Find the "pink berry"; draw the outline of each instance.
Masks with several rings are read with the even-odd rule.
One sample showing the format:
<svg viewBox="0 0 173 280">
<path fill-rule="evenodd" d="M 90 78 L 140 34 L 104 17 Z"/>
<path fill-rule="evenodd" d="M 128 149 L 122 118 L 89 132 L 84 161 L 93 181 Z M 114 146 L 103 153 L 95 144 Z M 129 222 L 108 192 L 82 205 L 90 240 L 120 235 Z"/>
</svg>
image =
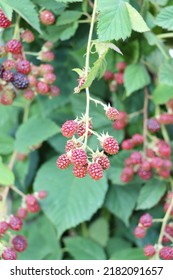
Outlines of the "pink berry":
<svg viewBox="0 0 173 280">
<path fill-rule="evenodd" d="M 48 74 L 44 74 L 43 78 L 44 80 L 47 84 L 51 84 L 55 82 L 56 78 L 56 75 L 53 73 L 46 73 Z"/>
<path fill-rule="evenodd" d="M 16 260 L 17 258 L 17 254 L 15 250 L 12 248 L 9 247 L 5 248 L 2 254 L 2 259 L 5 260 Z"/>
<path fill-rule="evenodd" d="M 140 164 L 142 161 L 142 156 L 140 152 L 137 151 L 133 152 L 130 156 L 130 157 L 132 164 L 137 165 L 135 164 Z"/>
<path fill-rule="evenodd" d="M 67 121 L 63 124 L 61 129 L 62 135 L 68 138 L 70 138 L 75 134 L 76 134 L 78 127 L 78 123 L 76 121 L 72 120 L 69 120 Z"/>
<path fill-rule="evenodd" d="M 118 85 L 119 83 L 120 85 L 123 84 L 124 80 L 124 74 L 122 73 L 116 73 L 115 75 L 114 73 L 114 78 Z"/>
<path fill-rule="evenodd" d="M 160 124 L 173 124 L 173 114 L 163 113 L 165 114 L 160 115 L 158 120 Z"/>
<path fill-rule="evenodd" d="M 166 225 L 165 229 L 165 233 L 166 233 L 171 237 L 173 237 L 173 226 L 170 225 Z M 164 235 L 163 237 L 163 241 L 162 239 L 163 243 L 167 243 L 170 242 L 170 241 L 169 237 L 168 237 Z"/>
<path fill-rule="evenodd" d="M 109 71 L 106 71 L 104 74 L 103 78 L 105 79 L 103 80 L 109 81 L 113 79 L 114 77 L 114 76 L 113 72 Z"/>
<path fill-rule="evenodd" d="M 33 75 L 28 75 L 29 85 L 29 86 L 34 87 L 32 86 L 36 86 L 37 82 L 37 80 L 35 76 Z"/>
<path fill-rule="evenodd" d="M 18 209 L 17 216 L 22 219 L 25 219 L 26 218 L 28 213 L 26 208 L 22 207 Z"/>
<path fill-rule="evenodd" d="M 42 24 L 47 25 L 51 25 L 55 22 L 55 18 L 54 14 L 50 11 L 49 10 L 45 10 L 41 12 L 40 15 L 40 20 Z"/>
<path fill-rule="evenodd" d="M 159 254 L 160 258 L 166 260 L 172 260 L 173 258 L 173 248 L 168 246 L 163 247 L 161 250 L 160 248 Z"/>
<path fill-rule="evenodd" d="M 20 54 L 22 50 L 22 46 L 21 42 L 15 39 L 11 39 L 13 40 L 8 41 L 6 45 L 6 49 L 8 53 L 9 52 L 13 54 Z"/>
<path fill-rule="evenodd" d="M 9 59 L 7 60 L 3 63 L 3 65 L 5 69 L 5 70 L 9 70 L 14 69 L 16 68 L 16 64 L 15 61 Z"/>
<path fill-rule="evenodd" d="M 145 246 L 144 249 L 144 255 L 148 257 L 150 257 L 154 256 L 156 252 L 155 247 L 151 244 L 149 244 Z"/>
<path fill-rule="evenodd" d="M 26 89 L 23 94 L 23 97 L 28 100 L 32 101 L 34 99 L 35 95 L 33 90 L 31 89 Z"/>
<path fill-rule="evenodd" d="M 130 166 L 126 166 L 123 170 L 120 177 L 122 182 L 126 183 L 129 182 L 133 179 L 134 171 L 132 167 Z"/>
<path fill-rule="evenodd" d="M 48 93 L 50 89 L 48 85 L 49 84 L 44 83 L 46 82 L 39 81 L 36 86 L 37 91 L 38 93 L 43 95 Z"/>
<path fill-rule="evenodd" d="M 131 139 L 127 139 L 123 141 L 121 145 L 122 149 L 125 150 L 130 150 L 134 148 L 134 143 Z"/>
<path fill-rule="evenodd" d="M 87 174 L 87 165 L 85 166 L 74 166 L 73 171 L 74 176 L 78 178 L 82 178 L 86 176 Z"/>
<path fill-rule="evenodd" d="M 58 168 L 63 169 L 65 169 L 69 167 L 71 163 L 70 159 L 68 158 L 66 154 L 61 154 L 63 155 L 59 156 L 59 158 L 58 158 L 56 163 Z"/>
<path fill-rule="evenodd" d="M 78 126 L 77 133 L 79 137 L 83 136 L 85 134 L 86 130 L 86 123 L 84 122 L 80 122 Z M 93 129 L 92 122 L 93 121 L 89 120 L 89 129 L 92 130 Z M 88 133 L 88 137 L 91 136 L 91 132 L 89 130 Z"/>
<path fill-rule="evenodd" d="M 17 216 L 13 216 L 15 215 L 11 216 L 9 222 L 9 226 L 12 230 L 17 231 L 18 231 L 22 228 L 23 224 L 22 219 Z"/>
<path fill-rule="evenodd" d="M 155 152 L 151 149 L 147 149 L 146 151 L 146 155 L 148 158 L 152 158 L 155 157 Z"/>
<path fill-rule="evenodd" d="M 115 139 L 111 136 L 107 136 L 106 138 L 106 135 L 103 141 L 101 141 L 101 145 L 106 153 L 111 154 L 109 155 L 117 154 L 119 150 L 119 146 L 117 140 Z"/>
<path fill-rule="evenodd" d="M 8 226 L 9 227 L 7 222 L 5 221 L 1 221 L 0 224 L 0 236 L 2 233 L 2 235 L 8 230 Z"/>
<path fill-rule="evenodd" d="M 147 123 L 147 129 L 152 132 L 154 133 L 158 131 L 160 129 L 160 125 L 158 121 L 154 118 L 152 118 L 148 120 Z"/>
<path fill-rule="evenodd" d="M 144 139 L 143 135 L 139 134 L 135 134 L 132 136 L 132 140 L 135 146 L 137 145 L 141 145 L 143 143 Z"/>
<path fill-rule="evenodd" d="M 26 30 L 22 32 L 21 37 L 24 42 L 29 43 L 33 42 L 35 39 L 35 37 L 32 31 L 28 30 Z"/>
<path fill-rule="evenodd" d="M 149 180 L 152 176 L 152 171 L 150 170 L 147 171 L 143 169 L 142 168 L 141 166 L 138 170 L 138 174 L 141 179 L 145 180 Z"/>
<path fill-rule="evenodd" d="M 107 156 L 105 155 L 100 155 L 102 156 L 97 156 L 94 158 L 94 162 L 98 163 L 102 168 L 104 170 L 108 169 L 110 166 L 110 162 Z"/>
<path fill-rule="evenodd" d="M 47 196 L 47 192 L 43 190 L 42 190 L 38 192 L 38 198 L 41 199 L 41 200 L 46 198 Z"/>
<path fill-rule="evenodd" d="M 151 165 L 149 161 L 147 160 L 143 160 L 143 162 L 141 164 L 141 168 L 143 171 L 147 171 L 151 170 Z"/>
<path fill-rule="evenodd" d="M 135 237 L 140 239 L 145 237 L 146 233 L 146 229 L 143 227 L 137 226 L 134 231 L 134 233 Z"/>
<path fill-rule="evenodd" d="M 10 70 L 5 70 L 3 73 L 3 79 L 7 82 L 12 82 L 14 78 L 13 72 Z"/>
<path fill-rule="evenodd" d="M 28 243 L 25 237 L 21 235 L 19 235 L 15 236 L 12 240 L 12 244 L 14 248 L 17 252 L 21 252 L 25 251 L 28 245 Z"/>
<path fill-rule="evenodd" d="M 60 94 L 60 90 L 57 86 L 51 85 L 50 88 L 51 96 L 59 96 Z"/>
<path fill-rule="evenodd" d="M 90 177 L 94 180 L 100 180 L 103 176 L 103 170 L 100 164 L 96 163 L 91 163 L 88 168 L 88 173 Z"/>
<path fill-rule="evenodd" d="M 40 66 L 39 70 L 41 75 L 43 75 L 47 73 L 53 73 L 54 69 L 54 67 L 50 64 L 44 64 L 40 65 Z"/>
<path fill-rule="evenodd" d="M 165 157 L 170 157 L 171 153 L 171 148 L 169 144 L 162 140 L 160 140 L 157 145 L 158 149 L 158 152 L 160 156 Z"/>
<path fill-rule="evenodd" d="M 30 62 L 27 60 L 19 60 L 21 61 L 17 62 L 16 66 L 16 70 L 21 73 L 24 74 L 28 74 L 31 70 Z"/>
<path fill-rule="evenodd" d="M 87 156 L 86 152 L 82 149 L 75 149 L 73 150 L 72 151 L 71 156 L 71 160 L 74 165 L 79 166 L 83 166 L 87 164 Z"/>
<path fill-rule="evenodd" d="M 11 24 L 11 22 L 6 16 L 2 10 L 1 8 L 0 11 L 0 27 L 5 29 L 9 27 Z"/>
<path fill-rule="evenodd" d="M 113 120 L 113 121 L 117 119 L 117 117 L 119 114 L 119 113 L 117 109 L 113 107 L 108 107 L 106 111 L 106 115 L 109 120 Z"/>
<path fill-rule="evenodd" d="M 152 223 L 153 223 L 153 219 L 151 215 L 148 213 L 146 213 L 142 215 L 139 220 L 139 223 L 143 225 L 142 226 L 147 228 L 151 227 Z"/>
<path fill-rule="evenodd" d="M 123 120 L 115 120 L 113 124 L 113 128 L 116 130 L 120 130 L 125 129 L 123 128 L 127 125 L 126 124 Z"/>
<path fill-rule="evenodd" d="M 40 60 L 44 61 L 45 62 L 50 62 L 54 60 L 55 58 L 55 56 L 53 52 L 49 51 L 44 51 L 46 52 L 41 52 L 39 56 Z"/>
<path fill-rule="evenodd" d="M 8 105 L 7 106 L 12 104 L 13 102 L 13 100 L 14 96 L 12 92 L 5 92 L 3 91 L 0 96 L 0 104 L 4 105 Z"/>
<path fill-rule="evenodd" d="M 118 62 L 116 65 L 116 67 L 119 73 L 120 72 L 124 72 L 124 71 L 126 67 L 126 63 L 124 62 Z"/>
<path fill-rule="evenodd" d="M 158 169 L 162 168 L 163 164 L 163 160 L 161 158 L 157 157 L 153 157 L 152 159 L 151 157 L 150 163 L 152 168 L 157 169 Z"/>
<path fill-rule="evenodd" d="M 37 202 L 37 198 L 32 194 L 29 194 L 27 195 L 25 200 L 27 205 L 33 205 Z"/>
</svg>

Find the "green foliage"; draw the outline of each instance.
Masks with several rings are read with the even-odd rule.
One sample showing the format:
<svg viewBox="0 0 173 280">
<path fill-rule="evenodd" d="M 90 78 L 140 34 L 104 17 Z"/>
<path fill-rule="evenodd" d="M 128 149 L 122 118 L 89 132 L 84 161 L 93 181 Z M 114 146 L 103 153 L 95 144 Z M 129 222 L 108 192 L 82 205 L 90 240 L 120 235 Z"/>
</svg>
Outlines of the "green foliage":
<svg viewBox="0 0 173 280">
<path fill-rule="evenodd" d="M 173 8 L 172 6 L 168 6 L 168 7 L 163 8 L 159 14 L 158 15 L 156 19 L 156 24 L 159 26 L 168 30 L 173 30 Z"/>
<path fill-rule="evenodd" d="M 153 99 L 156 105 L 157 104 L 163 104 L 170 100 L 173 96 L 173 87 L 169 85 L 158 85 L 155 89 L 153 93 Z"/>
<path fill-rule="evenodd" d="M 12 185 L 14 184 L 14 180 L 15 180 L 13 172 L 2 162 L 2 158 L 0 156 L 0 184 L 3 186 L 7 186 Z"/>
</svg>

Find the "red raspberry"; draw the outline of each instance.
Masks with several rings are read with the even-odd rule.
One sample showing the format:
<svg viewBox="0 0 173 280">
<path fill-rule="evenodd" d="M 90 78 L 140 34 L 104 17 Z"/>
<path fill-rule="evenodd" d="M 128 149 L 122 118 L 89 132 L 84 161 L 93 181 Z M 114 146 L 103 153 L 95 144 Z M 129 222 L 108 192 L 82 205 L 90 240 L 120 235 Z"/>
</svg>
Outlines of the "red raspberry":
<svg viewBox="0 0 173 280">
<path fill-rule="evenodd" d="M 135 237 L 140 239 L 145 237 L 146 233 L 146 229 L 143 227 L 137 226 L 134 231 L 134 233 Z"/>
<path fill-rule="evenodd" d="M 13 54 L 13 59 L 17 61 L 25 59 L 24 58 L 22 53 L 18 54 Z"/>
<path fill-rule="evenodd" d="M 22 220 L 17 216 L 14 216 L 14 215 L 10 217 L 9 226 L 12 230 L 17 231 L 18 231 L 22 228 L 23 224 Z"/>
<path fill-rule="evenodd" d="M 80 137 L 84 135 L 86 131 L 86 123 L 84 122 L 80 122 L 78 127 L 77 132 L 78 136 Z M 92 130 L 93 129 L 92 122 L 93 121 L 89 120 L 89 129 Z M 89 138 L 91 136 L 91 132 L 89 130 L 88 135 Z"/>
<path fill-rule="evenodd" d="M 117 140 L 115 139 L 111 136 L 105 136 L 103 140 L 102 142 L 101 140 L 101 145 L 106 153 L 111 154 L 109 155 L 117 154 L 119 150 L 119 146 Z"/>
<path fill-rule="evenodd" d="M 25 237 L 21 235 L 19 235 L 15 236 L 12 240 L 12 244 L 14 248 L 17 252 L 21 252 L 25 251 L 28 245 L 28 243 Z"/>
<path fill-rule="evenodd" d="M 114 76 L 113 72 L 109 71 L 106 71 L 103 76 L 104 80 L 109 81 L 113 79 L 114 77 Z"/>
<path fill-rule="evenodd" d="M 138 171 L 138 173 L 139 177 L 143 179 L 144 180 L 149 180 L 152 176 L 152 171 L 151 170 L 145 171 L 147 170 L 144 170 L 140 167 Z"/>
<path fill-rule="evenodd" d="M 32 31 L 28 30 L 26 30 L 22 32 L 21 37 L 24 42 L 29 43 L 33 42 L 35 39 L 35 37 Z"/>
<path fill-rule="evenodd" d="M 126 67 L 126 63 L 124 62 L 118 62 L 116 65 L 116 70 L 117 68 L 118 72 L 124 72 L 124 71 Z"/>
<path fill-rule="evenodd" d="M 5 233 L 8 229 L 8 223 L 5 221 L 1 221 L 0 224 L 0 235 Z"/>
<path fill-rule="evenodd" d="M 27 205 L 27 208 L 28 212 L 32 213 L 36 213 L 40 211 L 40 206 L 38 202 L 38 201 L 33 205 Z"/>
<path fill-rule="evenodd" d="M 160 124 L 173 124 L 173 114 L 163 113 L 165 114 L 160 115 L 158 120 Z"/>
<path fill-rule="evenodd" d="M 29 193 L 26 197 L 26 204 L 29 205 L 33 206 L 35 203 L 36 205 L 37 199 L 34 195 L 30 194 Z"/>
<path fill-rule="evenodd" d="M 26 60 L 20 60 L 16 65 L 16 67 L 17 71 L 23 74 L 28 74 L 31 70 L 30 62 Z"/>
<path fill-rule="evenodd" d="M 72 150 L 73 149 L 77 148 L 76 143 L 72 140 L 68 140 L 66 144 L 65 149 L 66 153 Z"/>
<path fill-rule="evenodd" d="M 173 237 L 173 227 L 170 225 L 166 225 L 165 229 L 165 233 L 166 233 L 171 237 Z M 163 240 L 162 241 L 163 243 L 167 243 L 171 241 L 167 236 L 163 236 Z"/>
<path fill-rule="evenodd" d="M 46 52 L 41 52 L 39 56 L 39 59 L 45 62 L 50 62 L 54 60 L 55 58 L 55 56 L 53 52 L 49 51 L 44 51 Z"/>
<path fill-rule="evenodd" d="M 159 170 L 158 169 L 157 173 L 159 176 L 166 179 L 170 177 L 171 173 L 170 175 L 170 170 L 161 170 L 163 169 Z"/>
<path fill-rule="evenodd" d="M 43 75 L 47 73 L 53 73 L 54 69 L 54 67 L 52 65 L 48 64 L 42 64 L 39 69 L 41 75 Z"/>
<path fill-rule="evenodd" d="M 131 181 L 133 179 L 134 171 L 132 167 L 128 166 L 126 166 L 123 170 L 120 177 L 122 182 L 126 183 Z"/>
<path fill-rule="evenodd" d="M 38 202 L 36 197 L 33 195 L 28 194 L 26 197 L 26 203 L 28 212 L 35 213 L 39 211 L 40 210 L 40 206 Z"/>
<path fill-rule="evenodd" d="M 119 114 L 118 110 L 115 108 L 111 107 L 107 107 L 106 111 L 106 115 L 109 120 L 113 120 L 113 121 L 117 119 L 117 117 Z"/>
<path fill-rule="evenodd" d="M 44 74 L 43 78 L 44 80 L 47 84 L 51 84 L 55 82 L 56 78 L 56 75 L 53 73 L 46 73 L 48 74 Z"/>
<path fill-rule="evenodd" d="M 173 248 L 166 246 L 164 247 L 161 249 L 160 248 L 159 254 L 160 258 L 166 260 L 172 260 L 173 258 Z"/>
<path fill-rule="evenodd" d="M 0 11 L 0 27 L 3 28 L 8 28 L 11 24 L 11 22 L 6 16 L 2 10 L 1 8 Z"/>
<path fill-rule="evenodd" d="M 83 166 L 87 164 L 87 156 L 86 152 L 82 149 L 75 149 L 73 150 L 72 151 L 71 156 L 71 160 L 74 165 L 79 166 Z"/>
<path fill-rule="evenodd" d="M 43 95 L 48 93 L 50 89 L 48 85 L 49 84 L 44 83 L 46 82 L 39 81 L 36 86 L 36 89 L 38 93 Z"/>
<path fill-rule="evenodd" d="M 149 244 L 145 246 L 144 249 L 144 255 L 148 257 L 150 257 L 154 256 L 156 252 L 155 247 L 151 244 Z"/>
<path fill-rule="evenodd" d="M 164 159 L 163 158 L 163 163 L 162 168 L 166 170 L 171 170 L 172 166 L 172 162 L 170 160 Z"/>
<path fill-rule="evenodd" d="M 130 157 L 132 164 L 136 165 L 134 164 L 140 164 L 142 161 L 142 156 L 140 152 L 136 151 L 134 152 L 130 155 Z"/>
<path fill-rule="evenodd" d="M 162 140 L 160 140 L 157 145 L 158 149 L 158 152 L 160 156 L 168 158 L 166 157 L 170 157 L 171 153 L 171 148 L 169 144 Z"/>
<path fill-rule="evenodd" d="M 58 158 L 56 163 L 58 168 L 63 169 L 65 169 L 69 167 L 71 163 L 70 159 L 68 158 L 66 154 L 63 154 Z"/>
<path fill-rule="evenodd" d="M 46 198 L 47 196 L 47 192 L 43 190 L 42 190 L 38 192 L 38 199 L 42 199 L 41 200 Z"/>
<path fill-rule="evenodd" d="M 7 82 L 12 82 L 14 78 L 13 72 L 10 70 L 5 70 L 3 73 L 3 79 Z"/>
<path fill-rule="evenodd" d="M 68 138 L 71 138 L 75 133 L 76 135 L 76 133 L 78 129 L 78 123 L 76 121 L 72 120 L 69 120 L 67 121 L 63 124 L 61 129 L 62 135 Z"/>
<path fill-rule="evenodd" d="M 160 125 L 158 121 L 154 118 L 152 118 L 148 120 L 147 123 L 147 129 L 152 132 L 154 133 L 158 131 L 160 129 Z"/>
<path fill-rule="evenodd" d="M 26 208 L 22 207 L 18 209 L 17 216 L 22 219 L 25 219 L 26 218 L 28 213 Z"/>
<path fill-rule="evenodd" d="M 151 149 L 147 149 L 146 152 L 146 156 L 150 158 L 156 157 L 155 156 L 155 152 Z"/>
<path fill-rule="evenodd" d="M 26 89 L 23 94 L 24 98 L 31 101 L 33 100 L 35 96 L 34 91 L 30 89 Z"/>
<path fill-rule="evenodd" d="M 11 39 L 13 40 L 8 41 L 6 45 L 6 49 L 8 53 L 9 52 L 13 54 L 20 54 L 22 50 L 22 46 L 21 42 L 15 39 Z"/>
<path fill-rule="evenodd" d="M 59 96 L 60 94 L 60 90 L 57 86 L 51 85 L 50 88 L 51 96 Z"/>
<path fill-rule="evenodd" d="M 17 254 L 15 250 L 12 248 L 9 247 L 5 248 L 2 254 L 2 259 L 5 260 L 16 260 L 17 258 Z"/>
<path fill-rule="evenodd" d="M 95 163 L 98 163 L 102 168 L 104 170 L 108 169 L 110 166 L 110 162 L 107 156 L 105 155 L 98 156 L 100 155 L 97 156 L 93 159 Z"/>
<path fill-rule="evenodd" d="M 158 157 L 153 157 L 152 159 L 151 157 L 150 163 L 152 168 L 157 169 L 158 169 L 162 168 L 163 164 L 163 159 L 162 159 Z"/>
<path fill-rule="evenodd" d="M 9 70 L 17 68 L 16 67 L 16 63 L 12 60 L 9 59 L 7 60 L 3 63 L 3 65 L 5 69 L 5 70 Z"/>
<path fill-rule="evenodd" d="M 40 15 L 40 20 L 42 24 L 47 25 L 52 25 L 55 21 L 55 17 L 52 12 L 48 10 L 45 10 L 41 12 Z"/>
<path fill-rule="evenodd" d="M 73 175 L 74 173 L 75 177 L 82 178 L 86 176 L 87 174 L 87 165 L 85 166 L 74 166 L 73 171 Z"/>
<path fill-rule="evenodd" d="M 147 228 L 151 227 L 152 223 L 153 223 L 153 219 L 151 215 L 148 213 L 146 213 L 142 215 L 139 220 L 139 223 L 143 225 L 142 226 Z"/>
<path fill-rule="evenodd" d="M 132 164 L 131 159 L 130 158 L 126 158 L 124 162 L 126 166 L 131 166 Z"/>
<path fill-rule="evenodd" d="M 11 105 L 13 102 L 14 94 L 11 92 L 5 92 L 3 91 L 0 97 L 0 104 L 7 105 Z"/>
<path fill-rule="evenodd" d="M 35 76 L 33 75 L 28 75 L 29 85 L 29 86 L 34 87 L 32 86 L 36 86 L 37 82 L 37 80 Z"/>
<path fill-rule="evenodd" d="M 143 160 L 143 161 L 141 165 L 141 169 L 145 171 L 147 171 L 151 170 L 151 165 L 149 161 L 147 160 Z"/>
<path fill-rule="evenodd" d="M 127 139 L 123 141 L 121 145 L 122 149 L 126 150 L 130 150 L 134 148 L 134 143 L 131 139 Z"/>
<path fill-rule="evenodd" d="M 139 134 L 135 134 L 132 136 L 132 140 L 135 146 L 137 145 L 141 145 L 143 143 L 144 139 L 143 135 Z"/>
<path fill-rule="evenodd" d="M 115 75 L 114 73 L 114 78 L 118 85 L 119 83 L 119 85 L 123 84 L 124 80 L 124 74 L 122 73 L 116 73 Z"/>
<path fill-rule="evenodd" d="M 126 127 L 126 123 L 124 121 L 120 120 L 116 120 L 115 122 L 114 120 L 113 127 L 113 128 L 117 130 L 121 130 L 124 129 L 125 125 Z"/>
<path fill-rule="evenodd" d="M 100 164 L 96 163 L 91 163 L 88 168 L 88 173 L 90 177 L 94 180 L 100 180 L 103 176 L 103 170 Z"/>
</svg>

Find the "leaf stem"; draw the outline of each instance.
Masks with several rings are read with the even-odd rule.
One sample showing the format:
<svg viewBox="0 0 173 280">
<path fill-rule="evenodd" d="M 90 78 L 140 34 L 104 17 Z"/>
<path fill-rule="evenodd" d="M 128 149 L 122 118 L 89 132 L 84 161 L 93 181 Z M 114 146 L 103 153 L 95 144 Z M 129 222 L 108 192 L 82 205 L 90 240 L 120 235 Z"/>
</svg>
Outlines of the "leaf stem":
<svg viewBox="0 0 173 280">
<path fill-rule="evenodd" d="M 144 101 L 143 116 L 143 132 L 144 142 L 143 149 L 144 155 L 146 155 L 147 141 L 147 127 L 148 111 L 148 99 L 149 93 L 147 87 L 145 87 L 144 90 Z"/>
</svg>

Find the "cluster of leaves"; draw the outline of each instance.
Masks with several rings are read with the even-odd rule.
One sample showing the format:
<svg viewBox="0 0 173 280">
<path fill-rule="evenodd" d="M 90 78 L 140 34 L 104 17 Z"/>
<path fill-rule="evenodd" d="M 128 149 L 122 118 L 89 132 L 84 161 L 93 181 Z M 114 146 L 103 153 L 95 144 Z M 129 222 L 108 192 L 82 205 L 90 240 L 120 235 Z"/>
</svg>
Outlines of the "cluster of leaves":
<svg viewBox="0 0 173 280">
<path fill-rule="evenodd" d="M 20 257 L 25 259 L 145 259 L 143 252 L 144 245 L 157 242 L 160 229 L 159 224 L 154 224 L 142 241 L 135 238 L 133 232 L 141 215 L 147 211 L 155 218 L 160 218 L 164 216 L 163 208 L 164 196 L 170 187 L 168 180 L 153 178 L 147 182 L 137 177 L 131 182 L 126 184 L 121 181 L 120 175 L 124 167 L 124 160 L 130 156 L 129 151 L 120 151 L 118 155 L 111 158 L 111 166 L 102 180 L 95 182 L 88 177 L 81 179 L 75 178 L 70 169 L 64 171 L 57 169 L 56 164 L 57 152 L 60 156 L 64 152 L 65 140 L 61 133 L 61 126 L 67 119 L 73 119 L 85 111 L 86 102 L 83 89 L 89 86 L 92 95 L 105 102 L 110 103 L 119 110 L 123 111 L 132 116 L 134 112 L 142 110 L 144 105 L 144 87 L 148 87 L 151 93 L 152 100 L 149 104 L 148 113 L 152 118 L 159 106 L 163 111 L 165 103 L 173 97 L 173 65 L 171 55 L 172 33 L 166 33 L 173 30 L 173 1 L 142 1 L 138 0 L 132 1 L 98 0 L 97 28 L 94 35 L 97 40 L 93 41 L 99 55 L 92 54 L 90 63 L 91 69 L 87 79 L 79 94 L 73 95 L 73 91 L 76 86 L 76 74 L 71 70 L 75 68 L 83 69 L 84 65 L 89 26 L 92 12 L 92 1 L 70 0 L 15 0 L 1 0 L 0 7 L 15 24 L 16 14 L 22 17 L 21 28 L 30 29 L 34 32 L 36 39 L 27 50 L 36 51 L 43 43 L 45 39 L 51 41 L 55 44 L 55 52 L 56 58 L 53 63 L 57 77 L 57 84 L 61 90 L 61 95 L 52 99 L 42 96 L 37 96 L 30 106 L 29 117 L 26 122 L 22 123 L 23 108 L 27 107 L 28 101 L 24 101 L 20 95 L 11 106 L 0 106 L 0 186 L 0 195 L 5 186 L 14 185 L 20 190 L 27 194 L 33 190 L 37 192 L 44 189 L 48 194 L 47 198 L 41 202 L 42 213 L 27 218 L 23 231 L 28 240 L 28 249 Z M 94 128 L 99 134 L 105 130 L 115 137 L 119 143 L 137 133 L 143 134 L 143 114 L 138 114 L 129 119 L 128 125 L 122 130 L 115 130 L 109 120 L 104 117 L 102 109 L 91 104 L 90 108 L 91 116 L 94 121 Z M 124 85 L 120 86 L 115 92 L 110 92 L 107 82 L 102 79 L 96 80 L 104 73 L 105 69 L 115 72 L 116 62 L 123 60 L 127 63 L 124 75 Z M 41 8 L 50 10 L 56 15 L 56 23 L 52 26 L 40 27 L 39 20 L 39 12 Z M 13 151 L 28 155 L 24 161 L 16 161 L 13 172 L 9 170 L 7 166 Z M 3 32 L 1 39 L 5 42 L 13 37 L 12 27 Z M 14 208 L 18 208 L 19 202 L 18 195 L 14 194 L 12 198 Z M 173 131 L 171 126 L 167 126 L 166 130 L 170 140 Z M 93 149 L 97 148 L 96 143 L 91 137 L 88 142 Z M 32 151 L 30 147 L 36 147 L 42 142 L 41 148 Z M 106 41 L 114 42 L 118 47 Z M 3 203 L 0 200 L 0 210 Z M 19 102 L 23 107 L 18 107 Z M 34 63 L 38 62 L 33 58 Z"/>
</svg>

